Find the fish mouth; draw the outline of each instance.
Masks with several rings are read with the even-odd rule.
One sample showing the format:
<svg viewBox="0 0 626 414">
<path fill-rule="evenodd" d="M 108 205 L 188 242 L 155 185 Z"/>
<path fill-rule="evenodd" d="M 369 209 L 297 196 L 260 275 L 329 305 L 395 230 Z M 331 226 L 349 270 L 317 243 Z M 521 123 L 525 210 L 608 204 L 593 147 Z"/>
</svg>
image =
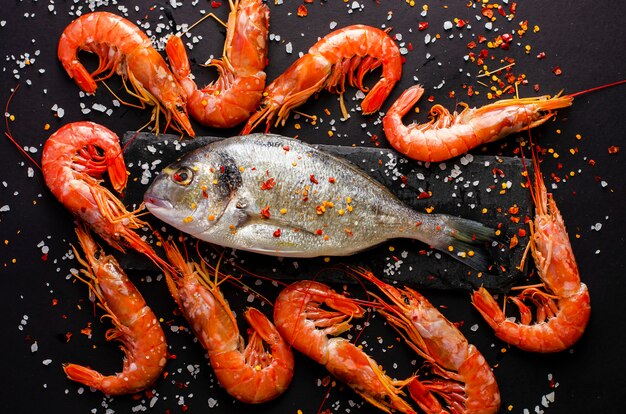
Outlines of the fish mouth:
<svg viewBox="0 0 626 414">
<path fill-rule="evenodd" d="M 151 193 L 145 193 L 144 198 L 144 203 L 148 210 L 159 209 L 173 209 L 173 206 L 171 202 L 162 198 L 158 197 Z"/>
</svg>

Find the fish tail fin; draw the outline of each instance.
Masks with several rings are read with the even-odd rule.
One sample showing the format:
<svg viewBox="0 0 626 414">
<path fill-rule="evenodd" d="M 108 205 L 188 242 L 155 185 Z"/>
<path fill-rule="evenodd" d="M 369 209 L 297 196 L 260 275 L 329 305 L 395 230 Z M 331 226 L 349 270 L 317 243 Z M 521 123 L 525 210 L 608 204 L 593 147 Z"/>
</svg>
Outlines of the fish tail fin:
<svg viewBox="0 0 626 414">
<path fill-rule="evenodd" d="M 442 216 L 442 220 L 444 224 L 442 227 L 443 232 L 438 239 L 437 243 L 432 245 L 436 248 L 448 254 L 454 258 L 481 272 L 486 272 L 490 273 L 494 261 L 488 249 L 497 238 L 495 230 L 476 221 L 450 216 Z"/>
</svg>

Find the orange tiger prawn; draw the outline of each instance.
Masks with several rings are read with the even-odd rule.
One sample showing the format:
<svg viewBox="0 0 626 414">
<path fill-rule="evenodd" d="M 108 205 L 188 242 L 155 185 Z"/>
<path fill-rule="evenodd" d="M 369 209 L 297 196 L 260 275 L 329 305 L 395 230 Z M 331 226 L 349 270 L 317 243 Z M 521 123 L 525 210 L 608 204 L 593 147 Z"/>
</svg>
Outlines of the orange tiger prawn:
<svg viewBox="0 0 626 414">
<path fill-rule="evenodd" d="M 163 112 L 167 126 L 174 120 L 175 127 L 193 137 L 194 132 L 188 117 L 184 97 L 184 90 L 174 77 L 163 58 L 153 46 L 150 40 L 136 25 L 124 18 L 108 12 L 95 12 L 82 15 L 68 25 L 62 33 L 58 46 L 58 57 L 67 73 L 85 93 L 95 93 L 97 87 L 96 82 L 106 79 L 116 73 L 129 81 L 133 90 L 128 92 L 139 99 L 142 107 L 146 104 L 155 106 L 152 117 L 155 122 L 155 132 L 159 131 L 159 112 Z M 79 60 L 77 54 L 80 49 L 94 53 L 99 57 L 99 66 L 93 73 L 89 73 Z M 93 78 L 103 73 L 101 78 Z"/>
<path fill-rule="evenodd" d="M 296 349 L 327 368 L 329 372 L 349 386 L 371 404 L 385 412 L 389 413 L 396 410 L 403 413 L 416 413 L 409 404 L 400 397 L 402 390 L 412 379 L 400 381 L 392 379 L 385 374 L 375 361 L 361 349 L 346 339 L 337 336 L 351 328 L 350 319 L 364 316 L 364 309 L 353 300 L 332 290 L 329 286 L 312 280 L 307 280 L 294 283 L 282 290 L 275 302 L 274 321 L 281 335 Z M 329 310 L 323 309 L 324 304 Z"/>
<path fill-rule="evenodd" d="M 161 374 L 167 361 L 167 346 L 164 333 L 155 315 L 147 305 L 141 294 L 125 274 L 113 256 L 105 255 L 101 247 L 96 244 L 84 227 L 80 226 L 75 230 L 86 259 L 82 259 L 77 250 L 73 247 L 74 252 L 78 260 L 85 268 L 80 271 L 86 279 L 79 278 L 89 285 L 99 304 L 114 324 L 114 328 L 106 333 L 106 340 L 117 340 L 121 342 L 121 348 L 125 355 L 122 371 L 114 375 L 106 376 L 97 371 L 87 367 L 75 364 L 64 364 L 63 368 L 68 378 L 99 390 L 108 395 L 130 394 L 144 390 L 155 382 Z"/>
<path fill-rule="evenodd" d="M 187 98 L 187 109 L 192 117 L 205 126 L 220 128 L 230 128 L 248 119 L 259 103 L 265 86 L 266 75 L 264 71 L 267 63 L 269 20 L 269 8 L 260 0 L 230 0 L 231 11 L 228 19 L 226 40 L 222 59 L 212 59 L 209 65 L 217 68 L 220 76 L 217 80 L 201 89 L 199 89 L 192 77 L 189 63 L 184 44 L 179 36 L 171 36 L 166 45 L 166 51 L 174 74 L 184 88 Z"/>
<path fill-rule="evenodd" d="M 383 307 L 379 310 L 388 321 L 404 338 L 411 348 L 426 360 L 431 366 L 432 373 L 442 378 L 424 380 L 417 376 L 407 386 L 412 397 L 426 413 L 440 413 L 444 412 L 474 414 L 498 413 L 500 405 L 500 393 L 494 374 L 485 359 L 475 346 L 469 343 L 462 333 L 449 321 L 423 296 L 411 288 L 397 288 L 378 279 L 371 272 L 361 269 L 353 269 L 357 275 L 375 284 L 390 303 L 378 298 Z M 447 404 L 445 409 L 436 395 Z"/>
<path fill-rule="evenodd" d="M 559 94 L 553 97 L 546 95 L 537 97 L 506 99 L 478 108 L 470 108 L 466 103 L 464 111 L 451 113 L 440 104 L 432 106 L 430 113 L 432 117 L 430 122 L 420 124 L 414 123 L 408 126 L 402 123 L 402 119 L 423 95 L 424 90 L 422 86 L 416 85 L 404 91 L 387 112 L 383 119 L 383 129 L 388 141 L 396 150 L 412 159 L 425 162 L 441 162 L 463 154 L 478 146 L 498 140 L 508 135 L 533 128 L 543 124 L 554 117 L 555 110 L 571 106 L 574 98 L 579 95 L 621 84 L 626 82 L 624 80 L 563 96 Z"/>
<path fill-rule="evenodd" d="M 172 241 L 163 241 L 167 256 L 176 273 L 165 271 L 168 288 L 190 325 L 197 338 L 208 353 L 211 365 L 220 384 L 228 393 L 240 401 L 252 404 L 264 403 L 280 396 L 287 388 L 293 376 L 294 359 L 291 349 L 268 318 L 255 308 L 248 308 L 243 315 L 251 327 L 248 345 L 244 347 L 244 341 L 240 334 L 234 315 L 222 294 L 217 280 L 211 280 L 205 263 L 186 262 L 177 246 Z M 269 351 L 265 349 L 264 343 L 269 344 Z M 216 279 L 220 269 L 215 269 Z"/>
<path fill-rule="evenodd" d="M 544 353 L 561 351 L 573 346 L 583 334 L 589 320 L 591 310 L 589 293 L 586 285 L 581 282 L 578 268 L 563 219 L 551 193 L 548 193 L 540 171 L 537 156 L 533 151 L 533 162 L 535 173 L 534 185 L 529 186 L 536 210 L 535 218 L 531 226 L 531 252 L 541 280 L 545 286 L 545 290 L 534 287 L 525 288 L 517 297 L 508 297 L 519 309 L 522 318 L 518 323 L 507 319 L 503 311 L 486 289 L 481 288 L 473 293 L 471 302 L 495 331 L 497 337 L 504 341 L 527 351 Z M 525 300 L 532 302 L 536 307 L 536 322 L 532 323 L 532 313 Z"/>
<path fill-rule="evenodd" d="M 113 247 L 122 252 L 126 246 L 148 256 L 158 266 L 168 265 L 156 253 L 149 244 L 134 231 L 149 225 L 135 216 L 135 212 L 129 212 L 119 199 L 110 191 L 101 185 L 103 173 L 107 172 L 114 190 L 120 193 L 126 188 L 127 173 L 118 136 L 104 126 L 91 122 L 84 121 L 66 124 L 50 136 L 44 146 L 41 163 L 41 167 L 46 185 L 57 199 L 73 214 L 78 217 Z"/>
<path fill-rule="evenodd" d="M 341 97 L 344 93 L 346 77 L 350 84 L 367 93 L 361 104 L 362 112 L 368 114 L 377 112 L 401 76 L 402 66 L 399 48 L 387 32 L 373 27 L 362 25 L 353 25 L 332 32 L 313 45 L 306 54 L 297 60 L 265 89 L 260 109 L 250 117 L 243 130 L 241 135 L 249 133 L 265 120 L 268 129 L 276 116 L 275 125 L 284 124 L 292 110 L 303 103 L 314 94 L 324 89 L 332 93 L 339 93 Z M 363 79 L 366 74 L 382 65 L 382 75 L 378 82 L 370 89 L 363 85 Z"/>
</svg>

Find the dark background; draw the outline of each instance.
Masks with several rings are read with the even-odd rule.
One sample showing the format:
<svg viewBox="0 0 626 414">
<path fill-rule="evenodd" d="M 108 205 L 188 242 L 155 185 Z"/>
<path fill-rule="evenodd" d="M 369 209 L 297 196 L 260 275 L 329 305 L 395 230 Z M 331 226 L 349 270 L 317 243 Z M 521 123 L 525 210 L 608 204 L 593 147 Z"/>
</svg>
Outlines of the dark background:
<svg viewBox="0 0 626 414">
<path fill-rule="evenodd" d="M 349 389 L 323 385 L 327 372 L 298 354 L 292 387 L 275 402 L 252 408 L 233 401 L 216 383 L 202 350 L 186 328 L 157 273 L 138 273 L 131 276 L 157 314 L 162 316 L 172 358 L 166 367 L 167 377 L 157 382 L 151 392 L 111 399 L 66 380 L 60 366 L 66 360 L 90 365 L 109 374 L 121 367 L 121 352 L 103 339 L 109 322 L 100 323 L 87 298 L 87 288 L 67 276 L 78 264 L 67 255 L 74 240 L 72 218 L 47 190 L 37 168 L 29 164 L 6 137 L 0 139 L 2 162 L 0 169 L 0 258 L 3 286 L 0 307 L 4 329 L 2 345 L 3 385 L 0 394 L 3 410 L 8 413 L 55 412 L 103 413 L 144 411 L 201 413 L 216 403 L 213 412 L 316 412 L 322 408 L 337 412 L 377 412 Z M 626 339 L 621 318 L 626 312 L 623 250 L 625 197 L 624 178 L 624 85 L 576 98 L 572 108 L 560 111 L 555 120 L 531 132 L 538 143 L 549 151 L 541 167 L 565 219 L 583 280 L 590 288 L 593 312 L 586 333 L 572 349 L 554 355 L 536 355 L 510 348 L 497 340 L 470 305 L 468 292 L 424 291 L 452 322 L 462 322 L 461 330 L 482 352 L 494 369 L 501 391 L 503 412 L 597 412 L 619 407 L 624 386 L 622 348 Z M 511 21 L 496 12 L 492 30 L 487 30 L 479 8 L 470 2 L 431 2 L 426 17 L 421 17 L 422 3 L 412 7 L 407 3 L 360 0 L 361 7 L 350 12 L 353 2 L 318 2 L 307 4 L 308 17 L 295 16 L 300 2 L 271 3 L 270 33 L 281 37 L 270 42 L 268 79 L 273 79 L 330 28 L 330 22 L 337 21 L 337 28 L 356 23 L 393 27 L 392 34 L 400 33 L 408 49 L 402 78 L 382 110 L 417 78 L 437 102 L 451 109 L 460 100 L 479 107 L 487 102 L 486 89 L 477 80 L 493 85 L 488 78 L 476 78 L 481 67 L 465 59 L 467 44 L 481 34 L 491 40 L 501 33 L 513 33 L 510 50 L 490 49 L 486 65 L 493 71 L 505 56 L 517 59 L 513 74 L 525 74 L 529 85 L 520 86 L 520 95 L 571 93 L 626 78 L 625 67 L 623 4 L 615 1 L 579 1 L 574 3 L 533 1 L 520 2 Z M 104 124 L 119 134 L 139 128 L 149 120 L 149 111 L 111 105 L 112 97 L 103 87 L 93 96 L 80 98 L 78 87 L 65 74 L 55 55 L 58 39 L 64 27 L 75 17 L 76 10 L 90 11 L 88 5 L 71 2 L 18 2 L 4 1 L 0 21 L 2 82 L 0 101 L 6 103 L 15 85 L 20 85 L 7 111 L 16 118 L 9 123 L 14 139 L 39 162 L 44 140 L 64 123 L 87 119 Z M 324 93 L 299 109 L 323 117 L 326 123 L 315 130 L 301 118 L 273 131 L 289 136 L 304 135 L 313 143 L 374 146 L 366 132 L 379 135 L 378 145 L 387 146 L 377 119 L 352 112 L 349 120 L 341 122 L 337 97 Z M 130 21 L 150 22 L 155 37 L 164 37 L 172 28 L 155 33 L 156 22 L 192 23 L 212 4 L 202 0 L 194 7 L 188 2 L 173 9 L 170 2 L 126 2 L 124 7 L 104 2 L 98 9 L 127 14 Z M 419 361 L 375 316 L 361 337 L 365 349 L 394 376 L 404 377 L 417 368 L 411 362 Z M 199 62 L 222 53 L 223 29 L 210 20 L 192 32 L 203 37 L 190 54 Z M 475 154 L 515 155 L 523 134 L 474 150 Z M 248 294 L 226 286 L 228 297 L 236 310 L 245 305 Z M 457 18 L 469 21 L 471 28 L 444 30 L 444 22 Z M 90 109 L 95 102 L 112 109 L 111 116 L 94 111 L 82 115 L 80 104 Z M 197 135 L 233 135 L 239 131 L 216 131 L 196 126 Z M 271 298 L 279 290 L 266 283 L 257 288 Z M 349 89 L 345 99 L 349 109 L 355 108 L 354 89 Z M 193 67 L 200 80 L 208 80 L 213 72 Z M 517 33 L 520 22 L 528 20 L 529 31 L 520 38 Z M 228 11 L 226 3 L 213 11 L 225 20 Z M 336 119 L 334 137 L 327 137 L 330 120 Z M 481 94 L 469 98 L 464 86 L 471 86 Z M 425 34 L 442 38 L 425 46 Z M 79 332 L 90 324 L 93 331 L 91 338 Z M 431 103 L 421 102 L 422 121 Z M 541 403 L 546 394 L 554 398 L 547 408 Z M 430 28 L 418 32 L 418 22 L 427 21 Z M 54 104 L 65 110 L 62 118 L 55 115 Z M 622 146 L 618 153 L 609 155 L 610 146 Z M 293 44 L 293 54 L 285 52 L 287 41 Z M 109 81 L 114 88 L 120 87 L 119 78 Z M 480 43 L 475 53 L 487 47 Z M 535 57 L 544 51 L 545 59 Z"/>
</svg>

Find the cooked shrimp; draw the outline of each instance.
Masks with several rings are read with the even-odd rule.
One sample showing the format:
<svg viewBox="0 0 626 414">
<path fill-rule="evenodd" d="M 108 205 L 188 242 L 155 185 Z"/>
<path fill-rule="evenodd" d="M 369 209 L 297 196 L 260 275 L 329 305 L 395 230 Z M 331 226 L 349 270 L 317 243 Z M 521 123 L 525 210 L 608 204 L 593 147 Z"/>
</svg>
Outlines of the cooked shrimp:
<svg viewBox="0 0 626 414">
<path fill-rule="evenodd" d="M 284 124 L 291 110 L 305 102 L 309 97 L 325 88 L 330 92 L 343 95 L 346 76 L 351 86 L 355 86 L 367 94 L 361 104 L 362 112 L 367 115 L 378 111 L 395 84 L 400 79 L 402 70 L 401 58 L 398 46 L 386 32 L 377 28 L 363 25 L 353 25 L 332 32 L 313 45 L 306 54 L 299 59 L 265 89 L 260 109 L 249 119 L 242 133 L 246 135 L 266 119 L 268 129 L 275 116 L 276 120 L 275 125 Z M 382 65 L 382 76 L 371 90 L 363 85 L 363 77 L 369 72 Z"/>
<path fill-rule="evenodd" d="M 174 77 L 161 55 L 154 48 L 149 38 L 135 25 L 123 17 L 107 12 L 94 12 L 82 15 L 67 26 L 61 36 L 58 47 L 58 57 L 66 71 L 85 93 L 96 93 L 96 82 L 106 79 L 116 73 L 122 76 L 124 81 L 128 80 L 132 88 L 129 93 L 139 99 L 143 108 L 146 104 L 155 106 L 152 117 L 155 122 L 155 132 L 159 130 L 159 111 L 164 113 L 167 128 L 173 120 L 175 129 L 186 132 L 189 136 L 195 136 L 185 107 L 184 90 Z M 99 58 L 99 66 L 91 75 L 79 60 L 77 54 L 80 49 L 97 54 Z M 93 78 L 103 73 L 101 78 Z"/>
<path fill-rule="evenodd" d="M 113 256 L 105 255 L 101 247 L 93 241 L 86 228 L 79 226 L 76 232 L 86 258 L 82 259 L 77 249 L 73 248 L 77 258 L 84 267 L 79 278 L 87 283 L 99 304 L 115 326 L 106 333 L 106 340 L 119 340 L 125 356 L 122 372 L 112 375 L 106 376 L 90 368 L 75 364 L 65 364 L 63 368 L 68 378 L 99 390 L 109 395 L 115 395 L 135 393 L 145 389 L 156 381 L 164 369 L 167 359 L 167 346 L 164 333 L 155 315 L 147 305 L 141 294 L 125 274 Z"/>
<path fill-rule="evenodd" d="M 395 410 L 405 413 L 415 413 L 410 405 L 399 396 L 402 392 L 402 388 L 413 379 L 401 381 L 393 380 L 384 373 L 375 361 L 356 345 L 341 337 L 328 338 L 336 336 L 352 328 L 348 321 L 352 318 L 364 316 L 364 310 L 354 301 L 336 292 L 326 285 L 313 281 L 301 281 L 292 284 L 281 292 L 276 301 L 274 311 L 274 321 L 280 333 L 293 347 L 327 368 L 330 373 L 348 385 L 371 404 L 388 413 Z M 329 306 L 329 310 L 323 309 L 322 305 Z"/>
<path fill-rule="evenodd" d="M 266 77 L 264 70 L 267 63 L 269 20 L 269 8 L 260 0 L 238 0 L 234 3 L 230 0 L 231 11 L 227 23 L 226 40 L 222 59 L 212 59 L 209 65 L 218 68 L 219 79 L 199 90 L 192 77 L 190 67 L 184 45 L 180 37 L 176 36 L 170 37 L 165 47 L 173 72 L 185 90 L 187 97 L 187 108 L 192 117 L 205 126 L 220 128 L 230 128 L 246 120 L 257 107 L 262 96 Z"/>
<path fill-rule="evenodd" d="M 420 161 L 431 162 L 438 162 L 447 160 L 462 154 L 480 145 L 495 141 L 513 133 L 539 126 L 554 116 L 554 110 L 570 106 L 573 100 L 573 95 L 555 97 L 543 96 L 532 98 L 502 100 L 479 108 L 466 108 L 460 113 L 451 113 L 441 105 L 434 105 L 431 110 L 432 119 L 429 123 L 404 125 L 402 119 L 421 97 L 424 90 L 419 84 L 405 90 L 383 118 L 384 132 L 389 142 L 396 150 L 410 158 Z"/>
<path fill-rule="evenodd" d="M 294 358 L 290 347 L 280 335 L 274 325 L 259 311 L 250 307 L 243 313 L 252 330 L 247 344 L 244 349 L 244 341 L 239 332 L 235 318 L 227 302 L 221 292 L 217 281 L 210 280 L 207 266 L 185 261 L 177 247 L 172 243 L 165 240 L 164 245 L 168 258 L 178 274 L 165 273 L 170 291 L 190 325 L 197 338 L 206 350 L 218 381 L 227 392 L 239 401 L 253 404 L 267 402 L 281 395 L 287 388 L 291 381 L 293 374 Z M 269 353 L 265 348 L 264 343 L 269 344 Z"/>
<path fill-rule="evenodd" d="M 425 412 L 430 413 L 448 412 L 453 413 L 497 413 L 500 405 L 500 395 L 494 374 L 485 359 L 475 346 L 470 344 L 461 332 L 436 309 L 429 301 L 416 291 L 407 287 L 401 289 L 380 281 L 370 271 L 356 270 L 357 274 L 374 283 L 391 302 L 387 304 L 381 299 L 384 306 L 381 312 L 389 322 L 405 339 L 409 345 L 432 366 L 432 372 L 442 378 L 422 381 L 418 376 L 407 386 L 412 397 Z M 436 394 L 447 406 L 443 408 Z"/>
<path fill-rule="evenodd" d="M 562 351 L 572 346 L 583 335 L 590 316 L 590 299 L 587 286 L 581 282 L 579 272 L 562 216 L 551 194 L 547 192 L 536 155 L 532 154 L 535 172 L 534 188 L 530 186 L 536 212 L 531 231 L 532 236 L 530 245 L 533 258 L 545 290 L 534 287 L 525 288 L 518 296 L 509 298 L 520 310 L 521 320 L 517 323 L 507 319 L 504 313 L 486 289 L 481 288 L 473 293 L 472 300 L 474 305 L 494 330 L 498 338 L 527 351 L 544 353 Z M 524 302 L 526 298 L 536 306 L 536 322 L 532 324 L 532 312 Z"/>
<path fill-rule="evenodd" d="M 158 265 L 164 263 L 148 243 L 141 238 L 134 230 L 149 226 L 136 217 L 134 212 L 129 212 L 118 198 L 110 191 L 101 185 L 103 172 L 107 172 L 113 187 L 118 192 L 122 192 L 125 188 L 127 180 L 127 173 L 121 149 L 117 135 L 101 125 L 91 122 L 77 122 L 64 125 L 49 137 L 44 146 L 41 164 L 45 182 L 53 194 L 70 212 L 78 217 L 112 246 L 122 252 L 126 246 L 146 255 Z"/>
</svg>

